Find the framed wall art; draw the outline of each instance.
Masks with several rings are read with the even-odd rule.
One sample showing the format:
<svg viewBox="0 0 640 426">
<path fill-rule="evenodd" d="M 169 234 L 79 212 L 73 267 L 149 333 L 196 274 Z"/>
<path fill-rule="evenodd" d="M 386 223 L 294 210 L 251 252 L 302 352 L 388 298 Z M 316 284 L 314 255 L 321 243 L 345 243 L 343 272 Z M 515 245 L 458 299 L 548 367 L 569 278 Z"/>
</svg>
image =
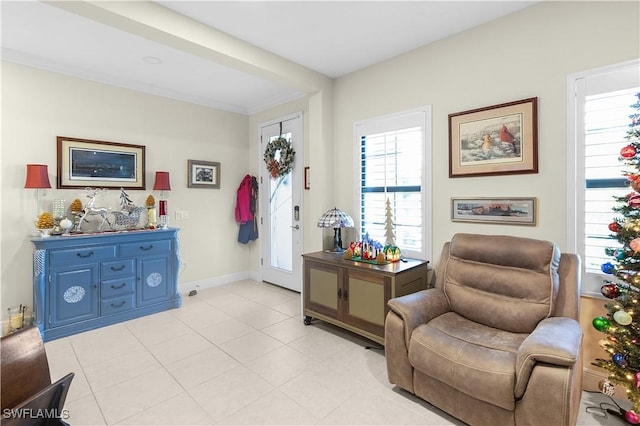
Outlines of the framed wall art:
<svg viewBox="0 0 640 426">
<path fill-rule="evenodd" d="M 537 97 L 451 114 L 449 116 L 449 178 L 461 177 L 534 173 L 538 173 L 537 136 Z"/>
<path fill-rule="evenodd" d="M 216 162 L 193 160 L 188 160 L 188 188 L 201 188 L 220 189 L 220 163 Z"/>
<path fill-rule="evenodd" d="M 523 225 L 536 225 L 536 198 L 517 197 L 515 198 L 451 198 L 451 220 L 454 222 L 472 222 L 502 224 Z"/>
<path fill-rule="evenodd" d="M 145 146 L 57 136 L 57 188 L 78 188 L 95 187 L 114 188 L 145 189 Z"/>
</svg>

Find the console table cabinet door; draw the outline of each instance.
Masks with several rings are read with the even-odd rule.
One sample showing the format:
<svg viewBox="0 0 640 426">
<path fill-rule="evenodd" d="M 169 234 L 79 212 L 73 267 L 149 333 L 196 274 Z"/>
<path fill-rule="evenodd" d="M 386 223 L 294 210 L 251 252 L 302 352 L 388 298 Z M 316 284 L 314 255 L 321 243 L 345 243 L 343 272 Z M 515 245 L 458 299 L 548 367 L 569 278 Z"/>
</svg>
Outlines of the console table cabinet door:
<svg viewBox="0 0 640 426">
<path fill-rule="evenodd" d="M 338 319 L 339 315 L 339 301 L 342 296 L 342 292 L 340 282 L 341 278 L 340 276 L 341 270 L 337 267 L 316 263 L 307 262 L 307 266 L 305 269 L 305 275 L 304 284 L 305 288 L 304 295 L 305 299 L 304 304 L 310 309 L 327 316 Z"/>
<path fill-rule="evenodd" d="M 138 260 L 138 304 L 141 306 L 161 300 L 169 298 L 168 260 L 165 256 L 158 258 L 147 258 Z"/>
<path fill-rule="evenodd" d="M 93 265 L 85 265 L 81 268 L 51 271 L 51 296 L 49 300 L 49 327 L 56 327 L 98 317 L 99 313 L 98 284 L 98 264 Z"/>
<path fill-rule="evenodd" d="M 381 337 L 384 337 L 384 323 L 386 314 L 388 310 L 387 303 L 390 298 L 391 292 L 391 278 L 377 274 L 351 270 L 345 270 L 345 282 L 343 292 L 343 304 L 344 304 L 342 321 Z"/>
</svg>

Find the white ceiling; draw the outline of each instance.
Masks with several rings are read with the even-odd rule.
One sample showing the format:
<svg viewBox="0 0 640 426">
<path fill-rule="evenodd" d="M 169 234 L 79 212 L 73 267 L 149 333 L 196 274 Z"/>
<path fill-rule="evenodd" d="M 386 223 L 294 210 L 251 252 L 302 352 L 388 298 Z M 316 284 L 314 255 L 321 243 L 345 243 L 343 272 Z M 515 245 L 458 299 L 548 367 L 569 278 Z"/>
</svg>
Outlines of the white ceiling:
<svg viewBox="0 0 640 426">
<path fill-rule="evenodd" d="M 157 1 L 155 3 L 300 65 L 332 78 L 339 77 L 525 8 L 537 1 L 288 1 Z M 46 3 L 32 0 L 14 1 L 2 0 L 0 14 L 2 26 L 1 33 L 2 59 L 113 85 L 239 113 L 250 114 L 302 96 L 302 91 L 287 83 L 216 62 L 209 57 L 194 54 L 162 43 L 65 10 L 57 2 Z M 148 57 L 161 59 L 161 64 L 147 64 Z"/>
</svg>

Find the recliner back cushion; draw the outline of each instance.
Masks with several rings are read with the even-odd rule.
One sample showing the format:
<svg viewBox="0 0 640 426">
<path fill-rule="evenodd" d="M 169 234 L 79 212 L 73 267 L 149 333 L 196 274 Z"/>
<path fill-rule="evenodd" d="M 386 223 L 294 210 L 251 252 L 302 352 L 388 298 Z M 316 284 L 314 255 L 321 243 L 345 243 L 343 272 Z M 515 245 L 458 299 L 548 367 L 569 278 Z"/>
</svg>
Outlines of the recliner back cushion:
<svg viewBox="0 0 640 426">
<path fill-rule="evenodd" d="M 535 328 L 539 321 L 551 315 L 557 291 L 559 279 L 557 271 L 560 258 L 560 252 L 557 246 L 551 242 L 518 237 L 465 234 L 456 234 L 451 241 L 449 255 L 445 269 L 444 288 L 452 310 L 473 321 L 499 329 L 519 333 L 529 333 Z"/>
</svg>

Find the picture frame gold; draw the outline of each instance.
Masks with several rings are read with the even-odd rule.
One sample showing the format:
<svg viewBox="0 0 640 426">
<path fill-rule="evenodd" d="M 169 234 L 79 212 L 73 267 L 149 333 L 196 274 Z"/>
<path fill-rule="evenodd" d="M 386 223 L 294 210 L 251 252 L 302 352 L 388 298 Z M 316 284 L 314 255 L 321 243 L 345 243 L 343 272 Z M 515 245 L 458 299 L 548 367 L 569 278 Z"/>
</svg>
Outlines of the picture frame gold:
<svg viewBox="0 0 640 426">
<path fill-rule="evenodd" d="M 515 101 L 456 113 L 449 114 L 449 178 L 479 176 L 538 173 L 537 132 L 537 97 Z"/>
<path fill-rule="evenodd" d="M 188 175 L 187 180 L 189 188 L 197 188 L 220 189 L 220 176 L 221 166 L 220 162 L 216 162 L 196 160 L 188 160 Z"/>
<path fill-rule="evenodd" d="M 451 197 L 451 222 L 470 222 L 515 225 L 523 225 L 536 226 L 536 197 L 512 197 L 508 198 L 492 197 L 485 197 L 463 198 Z"/>
<path fill-rule="evenodd" d="M 145 146 L 131 144 L 57 136 L 57 188 L 64 189 L 93 187 L 112 188 L 145 189 Z"/>
</svg>

